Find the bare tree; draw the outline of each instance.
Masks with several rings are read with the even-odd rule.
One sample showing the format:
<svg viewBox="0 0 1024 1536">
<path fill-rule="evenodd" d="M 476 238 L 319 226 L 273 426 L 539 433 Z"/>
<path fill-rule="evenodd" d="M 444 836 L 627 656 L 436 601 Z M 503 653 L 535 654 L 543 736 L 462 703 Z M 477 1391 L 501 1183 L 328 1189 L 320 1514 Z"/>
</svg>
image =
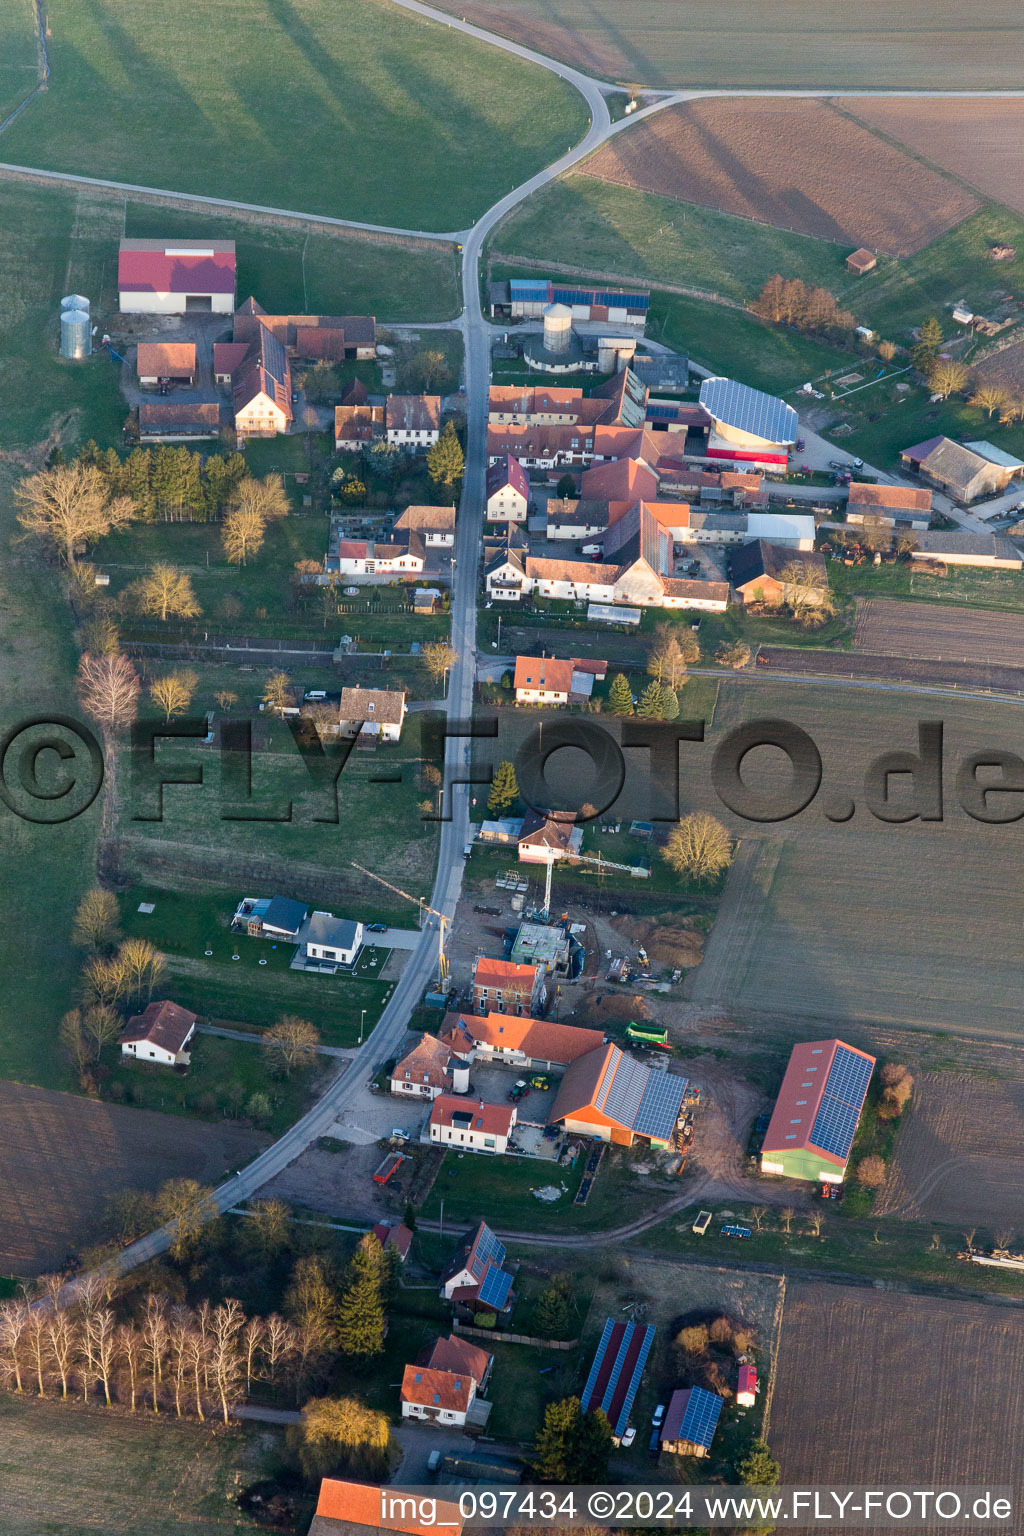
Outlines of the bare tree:
<svg viewBox="0 0 1024 1536">
<path fill-rule="evenodd" d="M 458 659 L 458 653 L 449 642 L 437 641 L 426 644 L 421 651 L 421 657 L 433 681 L 441 683 Z"/>
<path fill-rule="evenodd" d="M 93 1049 L 83 1027 L 83 1009 L 75 1008 L 65 1013 L 61 1020 L 58 1033 L 59 1043 L 62 1051 L 81 1081 L 86 1076 L 93 1059 Z"/>
<path fill-rule="evenodd" d="M 811 1233 L 815 1238 L 820 1237 L 823 1223 L 823 1213 L 819 1207 L 814 1207 L 810 1213 L 809 1219 Z"/>
<path fill-rule="evenodd" d="M 280 712 L 289 704 L 291 697 L 291 686 L 287 673 L 277 671 L 268 674 L 264 686 L 262 703 L 273 712 Z"/>
<path fill-rule="evenodd" d="M 751 648 L 746 642 L 739 640 L 725 642 L 716 649 L 715 659 L 719 664 L 738 670 L 746 666 L 751 658 Z"/>
<path fill-rule="evenodd" d="M 105 1402 L 108 1407 L 112 1404 L 110 1389 L 112 1372 L 117 1353 L 117 1333 L 113 1311 L 109 1308 L 99 1308 L 86 1319 L 85 1332 L 90 1363 L 94 1379 L 98 1385 L 102 1386 Z"/>
<path fill-rule="evenodd" d="M 292 1015 L 285 1015 L 271 1028 L 264 1033 L 263 1040 L 264 1049 L 273 1066 L 288 1077 L 293 1070 L 310 1067 L 316 1059 L 319 1043 L 319 1033 L 311 1022 Z"/>
<path fill-rule="evenodd" d="M 277 1313 L 272 1313 L 266 1318 L 264 1336 L 262 1342 L 262 1351 L 266 1369 L 266 1378 L 272 1385 L 276 1384 L 278 1373 L 282 1365 L 295 1353 L 297 1345 L 296 1331 L 293 1325 Z"/>
<path fill-rule="evenodd" d="M 766 1208 L 762 1206 L 754 1206 L 751 1210 L 751 1215 L 755 1226 L 755 1230 L 759 1232 L 762 1230 L 764 1218 L 766 1213 Z"/>
<path fill-rule="evenodd" d="M 117 900 L 113 893 L 101 888 L 93 888 L 85 893 L 76 911 L 72 933 L 72 941 L 77 947 L 95 950 L 102 950 L 115 941 L 118 936 L 119 910 Z"/>
<path fill-rule="evenodd" d="M 1000 410 L 1007 404 L 1008 396 L 1003 386 L 995 382 L 980 380 L 976 386 L 973 393 L 969 399 L 968 404 L 985 410 L 990 420 L 995 412 Z"/>
<path fill-rule="evenodd" d="M 191 1330 L 185 1335 L 184 1344 L 187 1361 L 187 1366 L 193 1390 L 197 1416 L 202 1422 L 206 1419 L 203 1409 L 203 1382 L 207 1360 L 206 1340 L 198 1330 Z"/>
<path fill-rule="evenodd" d="M 254 509 L 239 507 L 227 513 L 222 530 L 222 543 L 228 563 L 246 565 L 248 556 L 258 554 L 264 541 L 266 521 L 263 515 Z"/>
<path fill-rule="evenodd" d="M 125 991 L 130 995 L 140 995 L 144 990 L 151 999 L 154 987 L 158 983 L 166 968 L 164 957 L 149 940 L 137 937 L 124 940 L 117 953 L 117 958 L 125 971 Z"/>
<path fill-rule="evenodd" d="M 15 500 L 19 508 L 16 519 L 28 535 L 38 538 L 55 550 L 69 566 L 73 565 L 77 547 L 127 525 L 136 513 L 133 502 L 127 497 L 111 497 L 108 485 L 98 468 L 91 465 L 74 464 L 57 466 L 25 478 L 15 489 Z"/>
<path fill-rule="evenodd" d="M 969 381 L 969 369 L 964 363 L 951 359 L 938 358 L 927 374 L 927 382 L 931 392 L 945 399 L 951 394 L 961 392 Z"/>
<path fill-rule="evenodd" d="M 146 1298 L 142 1327 L 143 1356 L 148 1370 L 153 1413 L 159 1413 L 158 1389 L 162 1380 L 163 1368 L 168 1348 L 169 1330 L 165 1297 L 149 1294 Z"/>
<path fill-rule="evenodd" d="M 246 1394 L 250 1392 L 256 1372 L 256 1358 L 262 1349 L 266 1332 L 266 1325 L 262 1317 L 253 1316 L 246 1323 L 242 1333 L 242 1347 L 245 1363 Z"/>
<path fill-rule="evenodd" d="M 86 1009 L 82 1015 L 82 1032 L 92 1051 L 93 1059 L 98 1060 L 105 1045 L 112 1044 L 118 1037 L 121 1030 L 121 1019 L 110 1003 L 97 1003 Z"/>
<path fill-rule="evenodd" d="M 29 1306 L 26 1320 L 26 1331 L 27 1353 L 37 1381 L 37 1395 L 41 1397 L 45 1396 L 45 1371 L 49 1356 L 47 1320 L 41 1308 Z"/>
<path fill-rule="evenodd" d="M 291 512 L 291 505 L 281 474 L 271 473 L 262 480 L 250 476 L 241 480 L 232 493 L 229 504 L 230 511 L 254 512 L 265 521 L 286 517 Z"/>
<path fill-rule="evenodd" d="M 219 708 L 227 712 L 238 703 L 239 697 L 237 693 L 232 690 L 226 689 L 220 689 L 215 692 L 214 696 Z"/>
<path fill-rule="evenodd" d="M 170 1308 L 168 1316 L 168 1343 L 171 1379 L 173 1389 L 176 1417 L 182 1418 L 182 1402 L 189 1371 L 189 1341 L 191 1334 L 191 1314 L 187 1306 L 176 1304 Z"/>
<path fill-rule="evenodd" d="M 228 1299 L 214 1310 L 212 1323 L 211 1371 L 225 1424 L 229 1422 L 231 1405 L 238 1392 L 243 1370 L 242 1355 L 239 1343 L 239 1335 L 244 1323 L 244 1316 L 239 1301 Z"/>
<path fill-rule="evenodd" d="M 145 614 L 155 615 L 165 622 L 169 617 L 194 618 L 202 612 L 195 594 L 190 576 L 169 562 L 157 562 L 135 586 L 135 594 L 140 611 Z"/>
<path fill-rule="evenodd" d="M 783 1224 L 784 1230 L 787 1234 L 791 1232 L 792 1223 L 795 1213 L 793 1207 L 782 1207 L 780 1214 Z"/>
<path fill-rule="evenodd" d="M 733 856 L 733 840 L 726 827 L 708 812 L 693 812 L 680 820 L 670 833 L 661 855 L 677 873 L 688 875 L 697 880 L 712 880 L 731 864 Z"/>
<path fill-rule="evenodd" d="M 136 718 L 140 685 L 138 674 L 129 658 L 120 654 L 110 654 L 94 657 L 86 653 L 81 658 L 78 670 L 77 688 L 83 708 L 99 723 L 105 735 L 112 735 Z"/>
<path fill-rule="evenodd" d="M 877 345 L 877 353 L 884 363 L 891 363 L 896 353 L 896 345 L 892 342 L 888 340 L 880 340 Z"/>
<path fill-rule="evenodd" d="M 184 714 L 190 706 L 199 682 L 198 673 L 190 669 L 177 669 L 172 672 L 154 680 L 149 689 L 151 698 L 164 712 L 165 720 L 169 720 L 175 715 Z"/>
<path fill-rule="evenodd" d="M 873 1154 L 861 1159 L 857 1165 L 856 1174 L 857 1180 L 861 1187 L 870 1190 L 875 1190 L 881 1187 L 885 1180 L 886 1172 L 884 1161 L 880 1156 Z"/>
<path fill-rule="evenodd" d="M 136 1412 L 138 1390 L 142 1364 L 143 1341 L 133 1324 L 129 1322 L 120 1326 L 117 1331 L 117 1339 L 118 1353 L 125 1366 L 128 1380 L 128 1395 L 130 1411 Z"/>
<path fill-rule="evenodd" d="M 76 1344 L 76 1333 L 73 1321 L 67 1310 L 52 1300 L 46 1314 L 50 1357 L 58 1374 L 61 1385 L 61 1397 L 67 1399 L 69 1380 L 75 1356 Z"/>
<path fill-rule="evenodd" d="M 186 1258 L 196 1246 L 203 1229 L 218 1213 L 212 1190 L 191 1179 L 179 1178 L 167 1181 L 158 1192 L 157 1207 L 160 1220 L 170 1226 L 172 1238 L 169 1251 L 176 1262 Z M 204 1327 L 204 1314 L 201 1306 L 195 1314 L 200 1327 Z"/>
</svg>

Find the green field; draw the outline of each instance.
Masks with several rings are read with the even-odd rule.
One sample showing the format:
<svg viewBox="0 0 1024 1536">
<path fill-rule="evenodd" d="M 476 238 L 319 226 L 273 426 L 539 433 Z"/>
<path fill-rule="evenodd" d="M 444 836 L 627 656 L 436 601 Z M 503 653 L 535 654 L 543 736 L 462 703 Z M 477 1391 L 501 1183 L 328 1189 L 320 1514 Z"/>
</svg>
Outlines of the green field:
<svg viewBox="0 0 1024 1536">
<path fill-rule="evenodd" d="M 940 579 L 930 578 L 915 571 L 913 562 L 888 564 L 876 568 L 869 564 L 849 567 L 833 561 L 829 566 L 829 580 L 833 591 L 843 596 L 908 598 L 923 602 L 949 604 L 1019 613 L 1024 612 L 1024 574 L 1012 571 L 949 567 L 947 575 Z"/>
<path fill-rule="evenodd" d="M 222 6 L 143 11 L 130 0 L 104 0 L 93 8 L 56 0 L 47 9 L 52 77 L 48 89 L 5 135 L 5 158 L 14 162 L 319 214 L 433 230 L 465 228 L 500 195 L 560 155 L 586 131 L 586 112 L 580 96 L 554 75 L 379 0 L 337 0 L 327 8 L 313 0 L 233 0 Z"/>
<path fill-rule="evenodd" d="M 835 402 L 830 412 L 832 423 L 853 429 L 838 436 L 829 428 L 822 435 L 833 438 L 842 453 L 854 453 L 880 468 L 899 469 L 899 453 L 907 447 L 943 433 L 958 441 L 984 439 L 1019 457 L 1024 449 L 1024 425 L 1001 426 L 997 415 L 989 418 L 983 409 L 969 406 L 963 397 L 955 397 L 943 402 L 932 402 L 927 387 L 915 385 L 901 396 L 893 382 L 884 381 Z"/>
<path fill-rule="evenodd" d="M 169 1536 L 186 1528 L 196 1536 L 230 1536 L 256 1528 L 238 1511 L 233 1498 L 239 1490 L 269 1474 L 273 1462 L 283 1451 L 283 1431 L 266 1425 L 229 1430 L 170 1420 L 158 1423 L 143 1413 L 127 1416 L 5 1393 L 0 1399 L 0 1420 L 4 1443 L 4 1536 L 119 1536 Z"/>
<path fill-rule="evenodd" d="M 0 59 L 0 118 L 19 104 L 38 82 L 38 46 L 35 32 L 32 0 L 12 0 L 12 4 L 0 8 L 2 18 L 3 55 Z"/>
<path fill-rule="evenodd" d="M 955 0 L 869 0 L 851 11 L 790 0 L 768 7 L 760 0 L 688 0 L 635 0 L 625 11 L 620 0 L 483 0 L 479 5 L 462 0 L 439 0 L 440 8 L 474 19 L 588 72 L 612 80 L 655 87 L 770 85 L 797 87 L 938 88 L 1015 88 L 1019 82 L 1015 61 L 1024 39 L 1021 11 L 1015 0 L 986 0 L 984 6 L 967 11 Z"/>
</svg>

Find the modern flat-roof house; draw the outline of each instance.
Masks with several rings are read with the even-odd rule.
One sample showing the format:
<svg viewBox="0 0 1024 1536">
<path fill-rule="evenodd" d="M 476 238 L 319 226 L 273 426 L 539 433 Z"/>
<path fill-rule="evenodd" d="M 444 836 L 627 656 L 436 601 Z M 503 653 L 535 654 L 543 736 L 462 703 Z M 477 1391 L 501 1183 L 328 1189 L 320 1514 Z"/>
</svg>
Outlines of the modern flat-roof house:
<svg viewBox="0 0 1024 1536">
<path fill-rule="evenodd" d="M 415 449 L 426 449 L 436 443 L 440 434 L 441 418 L 441 397 L 431 395 L 388 395 L 385 407 L 385 429 L 388 442 L 398 446 Z"/>
<path fill-rule="evenodd" d="M 390 1076 L 390 1090 L 393 1095 L 418 1097 L 432 1100 L 442 1094 L 451 1092 L 453 1084 L 451 1069 L 452 1051 L 436 1037 L 424 1033 L 416 1044 L 395 1066 Z"/>
<path fill-rule="evenodd" d="M 433 1100 L 428 1125 L 429 1142 L 440 1146 L 495 1155 L 505 1154 L 517 1118 L 516 1106 L 473 1101 L 463 1097 L 440 1095 Z"/>
<path fill-rule="evenodd" d="M 567 975 L 569 969 L 573 947 L 568 923 L 558 924 L 527 921 L 521 924 L 513 942 L 510 958 L 519 963 L 534 963 L 542 966 L 547 974 Z"/>
<path fill-rule="evenodd" d="M 470 1051 L 471 1059 L 547 1071 L 568 1066 L 574 1061 L 603 1046 L 605 1040 L 601 1031 L 530 1018 L 492 1012 L 483 1017 L 464 1013 L 451 1013 L 446 1016 L 441 1039 L 458 1056 Z M 402 1062 L 396 1070 L 396 1075 L 406 1063 Z"/>
<path fill-rule="evenodd" d="M 386 742 L 399 742 L 406 712 L 406 697 L 404 691 L 351 687 L 343 687 L 339 707 L 339 729 L 342 736 L 349 737 L 367 732 Z"/>
<path fill-rule="evenodd" d="M 609 1318 L 606 1322 L 580 1398 L 580 1406 L 585 1413 L 602 1409 L 608 1420 L 614 1437 L 618 1442 L 625 1432 L 656 1331 L 654 1325 L 619 1321 Z"/>
<path fill-rule="evenodd" d="M 271 898 L 245 898 L 240 902 L 232 920 L 232 927 L 244 927 L 250 937 L 259 937 L 297 942 L 300 931 L 308 915 L 308 908 L 296 900 L 275 895 Z"/>
<path fill-rule="evenodd" d="M 193 1037 L 197 1021 L 197 1015 L 169 1001 L 151 1002 L 143 1012 L 130 1018 L 120 1038 L 122 1056 L 166 1066 L 187 1066 L 190 1061 L 190 1053 L 187 1048 Z"/>
<path fill-rule="evenodd" d="M 162 240 L 125 238 L 120 241 L 118 268 L 119 309 L 123 313 L 177 314 L 206 312 L 231 315 L 235 306 L 236 264 L 234 240 Z"/>
<path fill-rule="evenodd" d="M 532 1016 L 539 1011 L 546 999 L 545 973 L 542 967 L 516 964 L 510 961 L 479 957 L 476 963 L 473 981 L 474 1006 L 478 1015 L 496 1013 Z"/>
<path fill-rule="evenodd" d="M 932 514 L 932 493 L 928 488 L 851 482 L 847 510 L 847 521 L 851 524 L 877 523 L 885 526 L 927 530 Z"/>
<path fill-rule="evenodd" d="M 530 502 L 529 483 L 524 468 L 512 454 L 507 454 L 488 466 L 486 481 L 486 516 L 489 521 L 508 521 L 522 523 L 526 521 Z"/>
<path fill-rule="evenodd" d="M 660 1431 L 661 1449 L 669 1453 L 704 1458 L 709 1455 L 724 1401 L 718 1394 L 696 1386 L 673 1392 Z"/>
<path fill-rule="evenodd" d="M 462 1304 L 480 1303 L 500 1312 L 509 1309 L 514 1298 L 512 1289 L 513 1275 L 503 1267 L 507 1256 L 505 1247 L 485 1222 L 481 1221 L 477 1227 L 464 1235 L 442 1275 L 440 1294 L 443 1299 Z"/>
<path fill-rule="evenodd" d="M 193 342 L 142 342 L 137 349 L 137 373 L 141 386 L 156 386 L 164 381 L 191 385 L 194 381 L 196 372 L 196 348 Z"/>
<path fill-rule="evenodd" d="M 712 377 L 704 380 L 700 392 L 700 404 L 710 422 L 706 452 L 707 459 L 730 460 L 757 468 L 774 469 L 787 467 L 790 448 L 795 444 L 798 434 L 798 419 L 796 410 L 782 400 L 726 377 Z"/>
<path fill-rule="evenodd" d="M 875 1063 L 874 1057 L 835 1038 L 797 1044 L 793 1049 L 762 1147 L 760 1171 L 803 1180 L 840 1184 L 845 1176 L 847 1163 Z"/>
<path fill-rule="evenodd" d="M 687 1087 L 686 1078 L 654 1070 L 623 1052 L 611 1043 L 581 1056 L 567 1068 L 549 1117 L 549 1124 L 561 1124 L 569 1132 L 629 1147 L 639 1140 L 659 1148 L 670 1147 Z"/>
<path fill-rule="evenodd" d="M 801 602 L 813 604 L 823 601 L 828 591 L 827 574 L 824 557 L 820 552 L 777 546 L 762 538 L 747 544 L 736 551 L 732 559 L 732 581 L 736 594 L 744 604 L 759 603 L 776 606 L 799 595 Z M 806 573 L 805 583 L 794 580 L 798 568 Z"/>
<path fill-rule="evenodd" d="M 418 535 L 426 549 L 452 548 L 455 542 L 456 522 L 456 508 L 454 504 L 440 506 L 410 505 L 396 518 L 392 533 L 409 538 L 414 534 Z"/>
<path fill-rule="evenodd" d="M 912 559 L 940 561 L 947 565 L 972 566 L 1006 570 L 1020 570 L 1024 564 L 1024 558 L 1014 543 L 1004 535 L 955 531 L 926 531 L 916 535 L 916 546 L 911 552 Z"/>
<path fill-rule="evenodd" d="M 995 462 L 944 436 L 938 436 L 901 451 L 900 458 L 904 465 L 963 505 L 968 505 L 979 497 L 1004 491 L 1017 471 L 1013 466 Z"/>
<path fill-rule="evenodd" d="M 327 911 L 313 911 L 301 933 L 304 955 L 311 960 L 324 961 L 349 967 L 353 965 L 363 943 L 364 929 L 362 922 L 339 918 Z"/>
</svg>

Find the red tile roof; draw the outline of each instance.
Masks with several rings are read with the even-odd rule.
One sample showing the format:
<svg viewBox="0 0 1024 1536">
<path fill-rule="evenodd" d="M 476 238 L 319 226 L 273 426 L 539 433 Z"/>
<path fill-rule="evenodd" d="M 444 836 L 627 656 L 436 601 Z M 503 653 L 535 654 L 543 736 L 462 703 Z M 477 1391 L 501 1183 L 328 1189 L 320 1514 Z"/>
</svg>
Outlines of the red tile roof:
<svg viewBox="0 0 1024 1536">
<path fill-rule="evenodd" d="M 461 1128 L 487 1135 L 509 1136 L 516 1119 L 516 1107 L 480 1101 L 458 1095 L 439 1095 L 433 1102 L 428 1124 L 452 1127 L 455 1123 L 454 1118 L 456 1114 L 471 1117 L 470 1124 Z"/>
<path fill-rule="evenodd" d="M 475 1390 L 475 1381 L 467 1372 L 459 1375 L 444 1370 L 408 1364 L 404 1370 L 400 1396 L 402 1402 L 443 1410 L 466 1412 Z"/>
<path fill-rule="evenodd" d="M 372 1229 L 373 1234 L 384 1249 L 390 1248 L 396 1250 L 403 1262 L 407 1258 L 413 1235 L 411 1229 L 402 1223 L 392 1226 L 385 1223 L 376 1223 Z"/>
<path fill-rule="evenodd" d="M 430 1368 L 471 1376 L 479 1385 L 484 1382 L 493 1359 L 491 1354 L 456 1335 L 451 1335 L 447 1338 L 437 1338 L 425 1362 Z"/>
<path fill-rule="evenodd" d="M 523 689 L 543 690 L 567 695 L 571 690 L 573 666 L 572 661 L 553 658 L 539 658 L 527 656 L 517 656 L 514 677 L 514 687 L 517 691 Z"/>
<path fill-rule="evenodd" d="M 142 1014 L 131 1017 L 121 1036 L 121 1042 L 149 1042 L 175 1054 L 183 1048 L 197 1021 L 197 1015 L 169 1001 L 150 1002 Z"/>
<path fill-rule="evenodd" d="M 370 1527 L 376 1529 L 385 1526 L 407 1536 L 437 1536 L 437 1527 L 408 1521 L 403 1517 L 389 1517 L 387 1521 L 382 1520 L 382 1501 L 380 1487 L 330 1478 L 326 1478 L 322 1481 L 316 1512 L 318 1518 Z M 444 1522 L 444 1528 L 455 1536 L 462 1530 L 463 1521 L 458 1504 L 438 1502 L 436 1515 L 437 1521 Z"/>
<path fill-rule="evenodd" d="M 774 1152 L 791 1152 L 812 1147 L 817 1156 L 841 1169 L 847 1160 L 813 1145 L 810 1138 L 836 1053 L 841 1048 L 874 1064 L 874 1057 L 836 1038 L 797 1043 L 793 1048 L 763 1143 L 763 1151 L 769 1155 Z"/>
<path fill-rule="evenodd" d="M 435 431 L 439 429 L 441 416 L 441 397 L 431 395 L 388 395 L 385 408 L 385 421 L 388 430 L 404 430 Z"/>
<path fill-rule="evenodd" d="M 214 342 L 213 347 L 213 365 L 215 373 L 231 375 L 238 369 L 248 354 L 249 348 L 249 342 Z"/>
<path fill-rule="evenodd" d="M 196 349 L 194 343 L 140 343 L 137 350 L 137 372 L 140 377 L 165 377 L 174 378 L 194 375 L 196 367 Z"/>
<path fill-rule="evenodd" d="M 584 471 L 581 480 L 581 496 L 588 499 L 621 500 L 654 500 L 658 493 L 658 480 L 653 471 L 635 459 L 618 459 L 605 464 L 595 465 Z"/>
<path fill-rule="evenodd" d="M 932 491 L 926 488 L 877 484 L 867 484 L 855 482 L 849 486 L 849 505 L 929 511 L 932 506 Z"/>
<path fill-rule="evenodd" d="M 118 286 L 120 292 L 180 293 L 185 294 L 233 294 L 235 287 L 235 246 L 231 241 L 184 241 L 122 240 L 119 253 Z"/>
<path fill-rule="evenodd" d="M 480 957 L 477 962 L 474 974 L 474 986 L 505 989 L 510 987 L 525 989 L 526 998 L 530 996 L 536 979 L 537 967 L 488 957 Z"/>
<path fill-rule="evenodd" d="M 495 1050 L 521 1051 L 535 1059 L 561 1062 L 567 1064 L 601 1047 L 605 1043 L 601 1030 L 583 1028 L 522 1016 L 508 1015 L 490 1012 L 485 1016 L 453 1013 L 446 1016 L 445 1030 L 454 1030 L 461 1025 L 474 1043 L 486 1044 Z"/>
<path fill-rule="evenodd" d="M 419 1041 L 396 1065 L 391 1075 L 392 1082 L 420 1084 L 443 1089 L 452 1085 L 449 1071 L 450 1051 L 435 1037 L 424 1033 Z M 412 1074 L 410 1078 L 405 1077 L 408 1072 Z"/>
</svg>

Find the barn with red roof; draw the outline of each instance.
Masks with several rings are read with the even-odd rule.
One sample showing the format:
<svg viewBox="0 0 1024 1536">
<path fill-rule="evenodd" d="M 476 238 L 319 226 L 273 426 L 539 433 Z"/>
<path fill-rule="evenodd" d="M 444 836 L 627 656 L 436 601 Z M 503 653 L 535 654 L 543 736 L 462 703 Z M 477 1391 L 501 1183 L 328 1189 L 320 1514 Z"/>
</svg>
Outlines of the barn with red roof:
<svg viewBox="0 0 1024 1536">
<path fill-rule="evenodd" d="M 236 285 L 236 258 L 234 240 L 123 239 L 120 243 L 118 267 L 119 306 L 122 313 L 172 314 L 203 313 L 232 314 L 235 307 Z"/>
<path fill-rule="evenodd" d="M 799 1179 L 842 1184 L 876 1058 L 835 1038 L 801 1043 L 794 1046 L 762 1147 L 760 1171 Z"/>
</svg>

